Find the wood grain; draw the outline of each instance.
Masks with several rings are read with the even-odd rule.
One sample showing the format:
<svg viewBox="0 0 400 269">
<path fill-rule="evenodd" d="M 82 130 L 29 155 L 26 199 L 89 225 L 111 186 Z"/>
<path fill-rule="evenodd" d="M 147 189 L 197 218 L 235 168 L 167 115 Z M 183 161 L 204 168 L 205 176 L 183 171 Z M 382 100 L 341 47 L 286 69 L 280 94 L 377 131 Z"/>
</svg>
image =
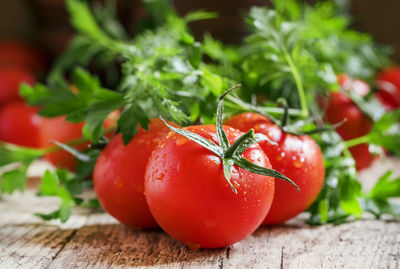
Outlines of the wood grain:
<svg viewBox="0 0 400 269">
<path fill-rule="evenodd" d="M 304 215 L 278 227 L 262 227 L 246 239 L 227 248 L 212 250 L 190 250 L 184 245 L 174 240 L 160 230 L 135 231 L 121 225 L 107 214 L 82 210 L 76 211 L 69 222 L 62 225 L 57 222 L 44 223 L 34 216 L 33 212 L 50 212 L 58 202 L 50 198 L 38 198 L 32 189 L 25 193 L 4 197 L 0 204 L 0 268 L 184 268 L 360 268 L 400 268 L 400 223 L 391 221 L 368 219 L 336 226 L 329 225 L 318 227 L 310 227 L 304 224 Z M 385 162 L 376 163 L 371 169 L 360 174 L 367 187 L 386 169 L 391 168 L 400 176 L 400 160 L 389 159 Z"/>
</svg>

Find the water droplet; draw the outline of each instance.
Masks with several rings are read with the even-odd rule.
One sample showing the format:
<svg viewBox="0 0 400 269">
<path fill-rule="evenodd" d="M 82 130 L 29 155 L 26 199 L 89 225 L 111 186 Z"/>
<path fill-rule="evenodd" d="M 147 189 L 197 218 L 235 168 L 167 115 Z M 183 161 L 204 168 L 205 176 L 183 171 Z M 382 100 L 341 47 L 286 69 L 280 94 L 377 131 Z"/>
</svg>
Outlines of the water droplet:
<svg viewBox="0 0 400 269">
<path fill-rule="evenodd" d="M 301 167 L 303 165 L 304 161 L 302 162 L 300 158 L 300 160 L 296 158 L 293 158 L 293 165 L 297 168 Z"/>
<path fill-rule="evenodd" d="M 162 180 L 165 176 L 165 174 L 163 173 L 158 174 L 155 178 L 157 179 L 155 180 Z"/>
<path fill-rule="evenodd" d="M 177 145 L 179 146 L 184 144 L 188 142 L 189 140 L 187 138 L 180 136 L 182 137 L 180 137 L 175 140 L 176 144 Z"/>
<path fill-rule="evenodd" d="M 234 180 L 231 180 L 232 185 L 238 190 L 239 190 L 240 186 L 240 184 Z"/>
</svg>

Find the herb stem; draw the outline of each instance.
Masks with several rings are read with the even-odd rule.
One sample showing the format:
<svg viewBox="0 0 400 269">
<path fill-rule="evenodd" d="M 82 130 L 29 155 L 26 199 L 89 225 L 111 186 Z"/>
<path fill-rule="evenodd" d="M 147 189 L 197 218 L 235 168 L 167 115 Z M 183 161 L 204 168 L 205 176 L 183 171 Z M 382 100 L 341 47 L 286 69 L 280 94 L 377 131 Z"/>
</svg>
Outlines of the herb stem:
<svg viewBox="0 0 400 269">
<path fill-rule="evenodd" d="M 80 145 L 85 143 L 90 142 L 90 139 L 83 137 L 73 140 L 70 141 L 66 143 L 65 144 L 72 147 L 75 146 Z M 43 155 L 51 153 L 58 151 L 62 149 L 60 146 L 56 145 L 54 146 L 53 146 L 42 149 Z M 114 126 L 104 130 L 104 134 L 107 134 L 112 132 L 116 130 L 116 128 L 118 127 Z"/>
<path fill-rule="evenodd" d="M 284 56 L 291 70 L 297 89 L 300 101 L 301 112 L 299 116 L 306 118 L 309 116 L 309 112 L 305 93 L 303 85 L 301 79 L 300 75 L 296 66 L 294 63 L 292 58 L 285 47 L 283 49 Z"/>
<path fill-rule="evenodd" d="M 250 110 L 263 114 L 267 114 L 282 115 L 285 113 L 285 109 L 280 107 L 266 107 L 256 106 L 243 102 L 242 100 L 231 95 L 227 96 L 227 99 L 236 104 L 234 105 L 236 106 L 231 106 L 234 108 L 238 106 L 245 110 Z M 288 111 L 289 115 L 294 116 L 301 116 L 303 112 L 299 109 L 289 108 Z M 228 107 L 231 104 L 228 102 L 224 105 Z"/>
<path fill-rule="evenodd" d="M 368 143 L 368 135 L 366 135 L 364 136 L 359 137 L 346 141 L 344 141 L 344 144 L 346 148 L 348 148 L 359 145 L 359 144 Z"/>
</svg>

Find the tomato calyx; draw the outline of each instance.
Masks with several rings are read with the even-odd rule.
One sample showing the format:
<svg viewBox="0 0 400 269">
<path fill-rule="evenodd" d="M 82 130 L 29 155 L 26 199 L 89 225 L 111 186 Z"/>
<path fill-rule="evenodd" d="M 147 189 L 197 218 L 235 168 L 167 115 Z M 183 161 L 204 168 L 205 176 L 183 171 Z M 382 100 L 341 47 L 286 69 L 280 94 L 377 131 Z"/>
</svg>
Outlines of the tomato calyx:
<svg viewBox="0 0 400 269">
<path fill-rule="evenodd" d="M 253 128 L 240 137 L 231 145 L 230 144 L 222 124 L 223 120 L 224 100 L 225 96 L 241 85 L 237 85 L 230 89 L 221 96 L 218 105 L 216 117 L 216 128 L 217 140 L 219 145 L 199 135 L 189 131 L 170 126 L 161 116 L 160 118 L 169 129 L 178 134 L 183 136 L 192 141 L 202 146 L 215 154 L 222 159 L 223 169 L 225 178 L 234 193 L 237 194 L 237 190 L 231 181 L 231 173 L 233 165 L 237 165 L 237 166 L 253 173 L 278 178 L 284 180 L 292 184 L 296 188 L 298 192 L 300 191 L 299 187 L 290 179 L 276 170 L 259 166 L 245 159 L 242 155 L 245 150 L 254 144 L 263 141 L 267 141 L 273 144 L 277 144 L 271 141 L 268 137 L 262 134 L 255 134 Z"/>
</svg>

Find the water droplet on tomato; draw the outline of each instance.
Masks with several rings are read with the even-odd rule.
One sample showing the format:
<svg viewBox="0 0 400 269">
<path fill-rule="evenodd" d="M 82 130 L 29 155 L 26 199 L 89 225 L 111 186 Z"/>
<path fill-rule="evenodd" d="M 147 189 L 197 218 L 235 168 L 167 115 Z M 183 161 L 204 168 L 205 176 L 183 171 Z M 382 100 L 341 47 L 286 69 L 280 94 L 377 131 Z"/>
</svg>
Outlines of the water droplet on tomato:
<svg viewBox="0 0 400 269">
<path fill-rule="evenodd" d="M 240 188 L 240 184 L 234 180 L 231 180 L 232 185 L 238 190 Z"/>
<path fill-rule="evenodd" d="M 159 174 L 155 177 L 157 180 L 162 180 L 165 176 L 165 174 L 163 173 L 161 173 Z"/>
<path fill-rule="evenodd" d="M 180 137 L 175 140 L 176 145 L 177 145 L 179 146 L 184 144 L 188 142 L 189 140 L 187 138 L 183 137 Z"/>
</svg>

